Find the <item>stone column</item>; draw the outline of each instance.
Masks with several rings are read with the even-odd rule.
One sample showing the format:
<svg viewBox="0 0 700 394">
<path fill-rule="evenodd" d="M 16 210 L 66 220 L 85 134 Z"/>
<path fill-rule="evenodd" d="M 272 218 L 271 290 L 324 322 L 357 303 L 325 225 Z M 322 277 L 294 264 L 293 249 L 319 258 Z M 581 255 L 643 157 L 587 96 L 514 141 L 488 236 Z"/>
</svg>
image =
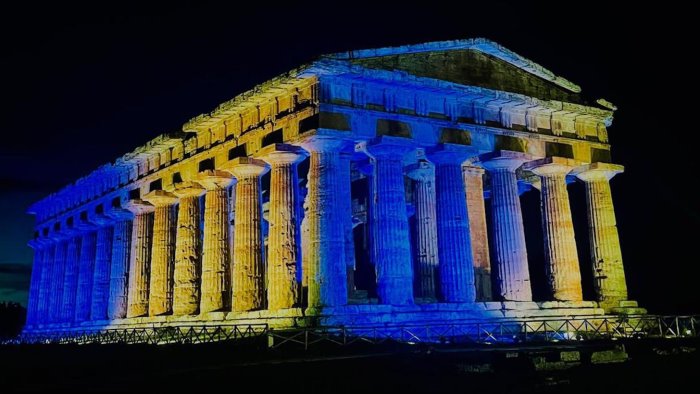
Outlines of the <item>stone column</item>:
<svg viewBox="0 0 700 394">
<path fill-rule="evenodd" d="M 91 300 L 95 265 L 96 251 L 96 226 L 85 223 L 82 228 L 83 232 L 81 241 L 80 258 L 77 288 L 76 305 L 74 316 L 74 321 L 79 323 L 90 319 Z"/>
<path fill-rule="evenodd" d="M 269 169 L 263 161 L 246 157 L 235 159 L 227 163 L 225 168 L 236 178 L 235 225 L 232 278 L 233 286 L 232 311 L 246 311 L 263 309 L 265 305 L 265 292 L 262 225 L 262 200 L 260 182 L 260 177 Z"/>
<path fill-rule="evenodd" d="M 147 316 L 148 314 L 150 269 L 151 257 L 151 244 L 153 236 L 153 217 L 154 207 L 149 203 L 139 200 L 130 200 L 124 207 L 134 214 L 132 233 L 131 253 L 129 263 L 128 297 L 127 318 Z"/>
<path fill-rule="evenodd" d="M 604 308 L 619 306 L 619 302 L 627 299 L 628 295 L 617 227 L 609 180 L 615 175 L 624 171 L 624 166 L 602 163 L 593 163 L 575 169 L 573 173 L 584 182 L 587 202 L 590 244 L 594 279 L 594 287 L 597 299 Z"/>
<path fill-rule="evenodd" d="M 49 323 L 56 323 L 60 322 L 61 316 L 63 290 L 64 286 L 64 279 L 66 260 L 68 238 L 64 234 L 56 233 L 54 235 L 56 242 L 54 261 L 50 278 L 49 307 Z"/>
<path fill-rule="evenodd" d="M 551 297 L 557 301 L 579 301 L 583 300 L 578 256 L 571 211 L 566 181 L 566 177 L 576 164 L 574 160 L 557 157 L 551 157 L 524 164 L 526 168 L 540 177 L 541 210 L 544 240 L 545 262 L 545 271 Z"/>
<path fill-rule="evenodd" d="M 28 244 L 34 251 L 34 256 L 29 289 L 28 296 L 26 322 L 25 327 L 33 327 L 37 321 L 37 309 L 39 293 L 39 288 L 41 281 L 42 267 L 44 263 L 44 256 L 46 247 L 46 243 L 41 239 L 36 238 L 30 241 Z"/>
<path fill-rule="evenodd" d="M 344 229 L 339 206 L 340 193 L 338 179 L 340 163 L 339 152 L 347 143 L 343 140 L 331 136 L 317 135 L 305 139 L 300 145 L 310 153 L 310 164 L 307 183 L 308 191 L 304 204 L 305 213 L 303 223 L 306 250 L 302 251 L 303 265 L 308 288 L 308 313 L 317 313 L 319 308 L 345 305 L 347 301 L 347 284 L 344 258 Z"/>
<path fill-rule="evenodd" d="M 435 179 L 435 170 L 432 164 L 424 160 L 406 167 L 406 174 L 415 181 L 414 193 L 414 203 L 416 207 L 415 218 L 417 229 L 416 233 L 417 253 L 416 259 L 418 267 L 417 297 L 426 298 L 436 298 L 436 286 L 438 263 L 438 248 Z"/>
<path fill-rule="evenodd" d="M 377 274 L 377 290 L 381 304 L 402 305 L 413 303 L 413 277 L 411 263 L 411 253 L 403 174 L 403 157 L 416 148 L 410 139 L 396 137 L 380 136 L 367 145 L 367 150 L 376 159 L 376 200 L 374 218 L 377 228 L 376 238 L 377 252 L 376 270 Z"/>
<path fill-rule="evenodd" d="M 201 214 L 199 198 L 207 191 L 200 185 L 194 182 L 177 184 L 173 194 L 179 197 L 177 230 L 176 235 L 175 265 L 174 272 L 174 294 L 173 315 L 193 315 L 198 312 L 200 299 L 201 259 L 201 239 L 200 218 Z"/>
<path fill-rule="evenodd" d="M 178 201 L 174 194 L 161 190 L 155 190 L 145 195 L 143 199 L 152 204 L 155 208 L 153 226 L 153 239 L 151 249 L 150 280 L 149 287 L 149 316 L 156 316 L 172 313 L 173 297 L 173 292 L 176 224 L 177 220 L 175 206 Z"/>
<path fill-rule="evenodd" d="M 127 314 L 128 300 L 129 276 L 130 263 L 132 251 L 131 252 L 133 225 L 133 221 L 134 215 L 129 211 L 117 208 L 111 210 L 107 215 L 114 220 L 114 226 L 112 244 L 112 251 L 110 267 L 110 277 L 108 311 L 108 317 L 111 319 L 121 319 L 126 318 Z"/>
<path fill-rule="evenodd" d="M 476 294 L 471 246 L 469 222 L 462 170 L 462 163 L 475 153 L 474 149 L 468 147 L 450 144 L 443 144 L 430 150 L 428 158 L 435 164 L 435 176 L 437 207 L 437 228 L 441 293 L 442 299 L 446 302 L 474 302 Z"/>
<path fill-rule="evenodd" d="M 485 170 L 481 168 L 466 165 L 463 169 L 463 175 L 464 181 L 470 232 L 472 256 L 474 266 L 474 270 L 476 293 L 476 300 L 481 301 L 488 301 L 492 300 L 491 276 L 491 270 L 485 209 L 483 183 L 483 175 Z"/>
<path fill-rule="evenodd" d="M 205 197 L 204 232 L 202 259 L 201 290 L 200 313 L 226 310 L 230 307 L 231 292 L 229 236 L 229 230 L 228 215 L 229 207 L 227 189 L 234 181 L 232 175 L 226 171 L 208 170 L 199 174 L 197 182 L 207 189 Z"/>
<path fill-rule="evenodd" d="M 346 152 L 340 152 L 340 170 L 338 177 L 341 194 L 339 200 L 342 215 L 344 239 L 344 259 L 346 266 L 346 272 L 348 295 L 349 297 L 354 293 L 355 287 L 354 274 L 355 276 L 355 254 L 352 213 L 351 178 L 351 171 L 350 167 L 351 163 L 352 153 Z"/>
<path fill-rule="evenodd" d="M 43 261 L 41 269 L 41 278 L 39 288 L 37 310 L 37 323 L 42 324 L 49 322 L 50 306 L 52 297 L 51 288 L 53 282 L 52 278 L 54 263 L 54 259 L 56 248 L 56 241 L 49 238 L 45 238 L 45 246 L 44 253 L 42 257 Z"/>
<path fill-rule="evenodd" d="M 259 152 L 260 158 L 271 165 L 268 253 L 267 265 L 268 263 L 267 308 L 273 310 L 291 308 L 299 304 L 301 294 L 297 278 L 300 266 L 300 245 L 298 201 L 298 186 L 297 163 L 305 158 L 306 154 L 298 147 L 285 144 L 275 144 L 264 148 Z"/>
<path fill-rule="evenodd" d="M 92 291 L 90 320 L 106 320 L 108 316 L 110 277 L 113 233 L 113 221 L 102 214 L 93 219 L 93 220 L 98 227 L 96 235 L 96 244 L 95 265 L 92 286 Z"/>
<path fill-rule="evenodd" d="M 80 263 L 80 249 L 82 233 L 70 228 L 70 237 L 67 242 L 64 276 L 63 283 L 61 287 L 63 293 L 61 299 L 62 307 L 61 305 L 60 322 L 67 323 L 73 323 L 76 309 L 76 302 L 78 282 L 78 278 Z"/>
<path fill-rule="evenodd" d="M 486 156 L 483 165 L 490 173 L 492 192 L 492 214 L 495 256 L 497 268 L 496 292 L 504 301 L 532 301 L 532 297 L 524 230 L 522 214 L 518 191 L 517 177 L 515 172 L 524 162 L 533 160 L 530 156 L 522 153 L 506 151 L 500 151 Z"/>
</svg>

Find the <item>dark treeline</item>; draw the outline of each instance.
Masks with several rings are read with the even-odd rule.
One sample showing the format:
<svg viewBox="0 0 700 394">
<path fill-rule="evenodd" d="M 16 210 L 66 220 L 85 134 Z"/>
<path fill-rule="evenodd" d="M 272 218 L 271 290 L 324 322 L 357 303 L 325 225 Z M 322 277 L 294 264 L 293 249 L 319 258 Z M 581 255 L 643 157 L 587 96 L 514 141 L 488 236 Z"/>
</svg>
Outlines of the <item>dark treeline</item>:
<svg viewBox="0 0 700 394">
<path fill-rule="evenodd" d="M 0 338 L 5 338 L 17 336 L 21 331 L 25 321 L 26 315 L 26 308 L 15 302 L 0 302 Z"/>
</svg>

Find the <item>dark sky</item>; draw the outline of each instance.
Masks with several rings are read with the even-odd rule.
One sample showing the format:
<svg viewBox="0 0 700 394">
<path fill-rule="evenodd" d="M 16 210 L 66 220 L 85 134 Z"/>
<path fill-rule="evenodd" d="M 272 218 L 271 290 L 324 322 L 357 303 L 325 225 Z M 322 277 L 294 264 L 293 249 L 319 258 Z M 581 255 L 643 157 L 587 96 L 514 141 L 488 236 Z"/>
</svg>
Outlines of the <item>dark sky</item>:
<svg viewBox="0 0 700 394">
<path fill-rule="evenodd" d="M 700 208 L 695 188 L 699 136 L 694 98 L 685 98 L 697 88 L 696 65 L 688 60 L 688 52 L 698 47 L 689 41 L 694 22 L 684 20 L 689 11 L 652 8 L 611 10 L 608 3 L 577 2 L 576 9 L 567 9 L 556 3 L 538 5 L 485 1 L 489 6 L 472 5 L 468 13 L 434 1 L 415 6 L 405 2 L 382 6 L 357 2 L 322 6 L 307 1 L 278 6 L 263 1 L 261 7 L 211 4 L 146 6 L 115 2 L 113 6 L 27 4 L 0 12 L 0 242 L 0 300 L 25 301 L 32 254 L 26 243 L 32 234 L 33 218 L 23 213 L 32 202 L 160 134 L 178 129 L 184 121 L 271 77 L 328 52 L 439 40 L 479 37 L 490 38 L 583 87 L 589 96 L 603 97 L 620 107 L 610 133 L 614 161 L 627 167 L 626 173 L 614 179 L 613 188 L 631 296 L 657 312 L 698 312 L 699 299 L 694 268 L 698 263 Z"/>
</svg>

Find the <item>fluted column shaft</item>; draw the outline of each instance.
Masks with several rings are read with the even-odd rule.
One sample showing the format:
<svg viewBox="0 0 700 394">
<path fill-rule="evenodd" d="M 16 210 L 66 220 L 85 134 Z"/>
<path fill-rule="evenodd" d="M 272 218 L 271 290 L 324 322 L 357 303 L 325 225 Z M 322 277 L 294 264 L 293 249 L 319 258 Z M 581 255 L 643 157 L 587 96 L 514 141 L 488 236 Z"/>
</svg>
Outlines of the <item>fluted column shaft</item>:
<svg viewBox="0 0 700 394">
<path fill-rule="evenodd" d="M 156 190 L 147 194 L 144 199 L 152 204 L 155 208 L 153 226 L 153 239 L 151 247 L 151 258 L 149 292 L 149 316 L 156 316 L 172 313 L 173 295 L 176 223 L 177 219 L 175 207 L 177 199 L 173 194 L 160 190 Z"/>
<path fill-rule="evenodd" d="M 590 246 L 594 279 L 594 288 L 597 300 L 604 306 L 615 306 L 619 301 L 627 300 L 628 294 L 617 226 L 609 181 L 614 175 L 623 171 L 623 166 L 595 163 L 588 166 L 587 170 L 578 173 L 577 177 L 584 182 L 586 193 L 586 200 L 589 228 Z"/>
<path fill-rule="evenodd" d="M 112 254 L 113 226 L 107 219 L 101 222 L 96 234 L 96 245 L 95 264 L 92 285 L 92 290 L 90 320 L 105 320 L 108 316 L 111 258 Z"/>
<path fill-rule="evenodd" d="M 491 269 L 489 251 L 487 225 L 485 210 L 483 183 L 483 178 L 484 170 L 477 167 L 465 166 L 463 170 L 467 208 L 467 213 L 469 217 L 469 224 L 474 270 L 476 293 L 476 299 L 479 301 L 488 301 L 492 300 Z"/>
<path fill-rule="evenodd" d="M 44 257 L 46 245 L 43 240 L 32 240 L 29 244 L 34 250 L 33 262 L 29 289 L 28 294 L 26 324 L 27 327 L 32 326 L 37 322 L 37 309 L 39 293 L 39 288 L 41 281 L 42 267 L 44 263 Z"/>
<path fill-rule="evenodd" d="M 579 263 L 569 198 L 566 183 L 566 176 L 574 166 L 567 164 L 568 159 L 558 158 L 549 158 L 526 164 L 531 171 L 540 177 L 541 210 L 544 241 L 545 263 L 545 272 L 551 296 L 554 300 L 563 301 L 579 301 L 583 300 Z"/>
<path fill-rule="evenodd" d="M 129 275 L 133 226 L 133 214 L 127 211 L 121 209 L 110 212 L 110 216 L 115 219 L 112 243 L 112 253 L 110 267 L 110 277 L 108 311 L 108 317 L 111 319 L 121 319 L 127 317 L 129 279 Z"/>
<path fill-rule="evenodd" d="M 353 293 L 355 288 L 354 274 L 355 270 L 355 253 L 353 229 L 352 215 L 351 178 L 351 172 L 350 167 L 352 154 L 340 152 L 340 171 L 338 175 L 341 193 L 339 201 L 342 214 L 344 240 L 345 244 L 344 249 L 344 259 L 346 266 L 347 287 L 349 295 Z"/>
<path fill-rule="evenodd" d="M 151 256 L 151 244 L 153 236 L 153 217 L 154 207 L 150 204 L 140 201 L 131 200 L 126 206 L 134 215 L 132 234 L 131 254 L 129 264 L 128 298 L 127 317 L 139 317 L 148 315 L 150 270 Z"/>
<path fill-rule="evenodd" d="M 72 323 L 75 315 L 80 261 L 80 246 L 82 237 L 78 232 L 74 232 L 67 242 L 64 276 L 62 287 L 63 293 L 61 298 L 62 302 L 60 317 L 60 321 L 66 323 Z"/>
<path fill-rule="evenodd" d="M 54 240 L 49 239 L 45 240 L 47 244 L 44 251 L 43 258 L 43 262 L 41 272 L 41 279 L 39 287 L 38 303 L 37 308 L 37 323 L 43 324 L 50 321 L 50 308 L 52 297 L 51 288 L 52 286 L 53 270 L 55 263 L 54 258 L 57 244 Z"/>
<path fill-rule="evenodd" d="M 381 303 L 395 305 L 413 304 L 413 277 L 411 263 L 411 253 L 403 174 L 402 158 L 414 148 L 409 140 L 397 137 L 389 137 L 385 136 L 367 145 L 367 149 L 374 157 L 376 161 L 376 200 L 374 216 L 374 220 L 377 226 L 376 240 L 377 250 L 377 260 L 376 265 L 378 294 Z"/>
<path fill-rule="evenodd" d="M 231 282 L 229 240 L 229 207 L 227 187 L 233 182 L 232 175 L 223 171 L 209 171 L 200 175 L 198 182 L 207 189 L 205 197 L 204 228 L 204 233 L 202 259 L 201 290 L 200 313 L 224 310 L 230 308 L 231 294 Z"/>
<path fill-rule="evenodd" d="M 179 315 L 196 314 L 199 309 L 200 294 L 201 262 L 200 215 L 201 215 L 199 198 L 206 190 L 197 183 L 187 183 L 179 186 L 173 193 L 179 197 L 177 230 L 176 237 L 175 265 L 174 274 L 174 294 L 173 315 Z"/>
<path fill-rule="evenodd" d="M 503 299 L 507 301 L 531 301 L 532 297 L 522 214 L 515 171 L 523 162 L 519 160 L 513 160 L 505 158 L 484 163 L 491 177 L 492 195 L 492 214 L 495 256 L 497 265 L 496 292 Z"/>
<path fill-rule="evenodd" d="M 260 153 L 262 159 L 271 165 L 268 252 L 268 265 L 267 308 L 271 310 L 291 308 L 299 304 L 301 293 L 299 283 L 297 279 L 300 267 L 300 239 L 299 228 L 297 163 L 306 156 L 298 147 L 280 144 L 264 149 Z"/>
<path fill-rule="evenodd" d="M 265 307 L 265 292 L 263 254 L 262 217 L 262 199 L 260 183 L 260 176 L 268 170 L 266 164 L 259 160 L 248 158 L 239 158 L 232 161 L 227 169 L 236 177 L 235 225 L 233 265 L 233 287 L 232 310 L 237 311 L 247 311 L 261 309 Z"/>
<path fill-rule="evenodd" d="M 84 231 L 81 241 L 79 268 L 75 309 L 74 317 L 74 321 L 79 322 L 86 321 L 90 319 L 91 300 L 96 253 L 96 231 L 93 229 Z"/>
<path fill-rule="evenodd" d="M 407 175 L 415 180 L 413 192 L 415 205 L 416 237 L 417 251 L 416 264 L 418 268 L 417 292 L 416 296 L 423 298 L 436 298 L 436 285 L 438 265 L 438 247 L 435 178 L 434 166 L 424 160 L 407 168 Z"/>
<path fill-rule="evenodd" d="M 344 238 L 342 216 L 338 208 L 340 196 L 338 177 L 340 164 L 339 152 L 345 144 L 343 141 L 329 137 L 316 136 L 303 142 L 301 146 L 310 152 L 310 165 L 308 175 L 308 191 L 304 204 L 305 213 L 303 225 L 306 249 L 303 253 L 303 266 L 308 288 L 308 307 L 311 312 L 325 306 L 339 306 L 347 303 L 347 284 L 344 258 Z"/>
</svg>

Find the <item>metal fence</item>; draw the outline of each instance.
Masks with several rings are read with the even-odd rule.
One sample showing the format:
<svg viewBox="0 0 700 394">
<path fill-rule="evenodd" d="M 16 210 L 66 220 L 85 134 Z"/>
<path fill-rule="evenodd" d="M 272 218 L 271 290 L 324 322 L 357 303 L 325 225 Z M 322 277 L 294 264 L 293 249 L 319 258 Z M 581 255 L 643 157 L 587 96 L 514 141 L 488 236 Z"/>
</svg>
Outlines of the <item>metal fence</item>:
<svg viewBox="0 0 700 394">
<path fill-rule="evenodd" d="M 447 323 L 401 325 L 318 327 L 283 329 L 272 329 L 266 324 L 154 327 L 56 332 L 48 333 L 28 333 L 4 343 L 87 344 L 195 344 L 220 342 L 265 344 L 268 348 L 299 347 L 305 349 L 319 345 L 344 346 L 356 344 L 408 343 L 451 344 L 511 344 L 635 338 L 683 338 L 698 337 L 698 315 L 678 316 L 639 315 L 635 316 L 599 316 L 570 318 L 510 319 L 483 321 L 459 321 Z"/>
</svg>

